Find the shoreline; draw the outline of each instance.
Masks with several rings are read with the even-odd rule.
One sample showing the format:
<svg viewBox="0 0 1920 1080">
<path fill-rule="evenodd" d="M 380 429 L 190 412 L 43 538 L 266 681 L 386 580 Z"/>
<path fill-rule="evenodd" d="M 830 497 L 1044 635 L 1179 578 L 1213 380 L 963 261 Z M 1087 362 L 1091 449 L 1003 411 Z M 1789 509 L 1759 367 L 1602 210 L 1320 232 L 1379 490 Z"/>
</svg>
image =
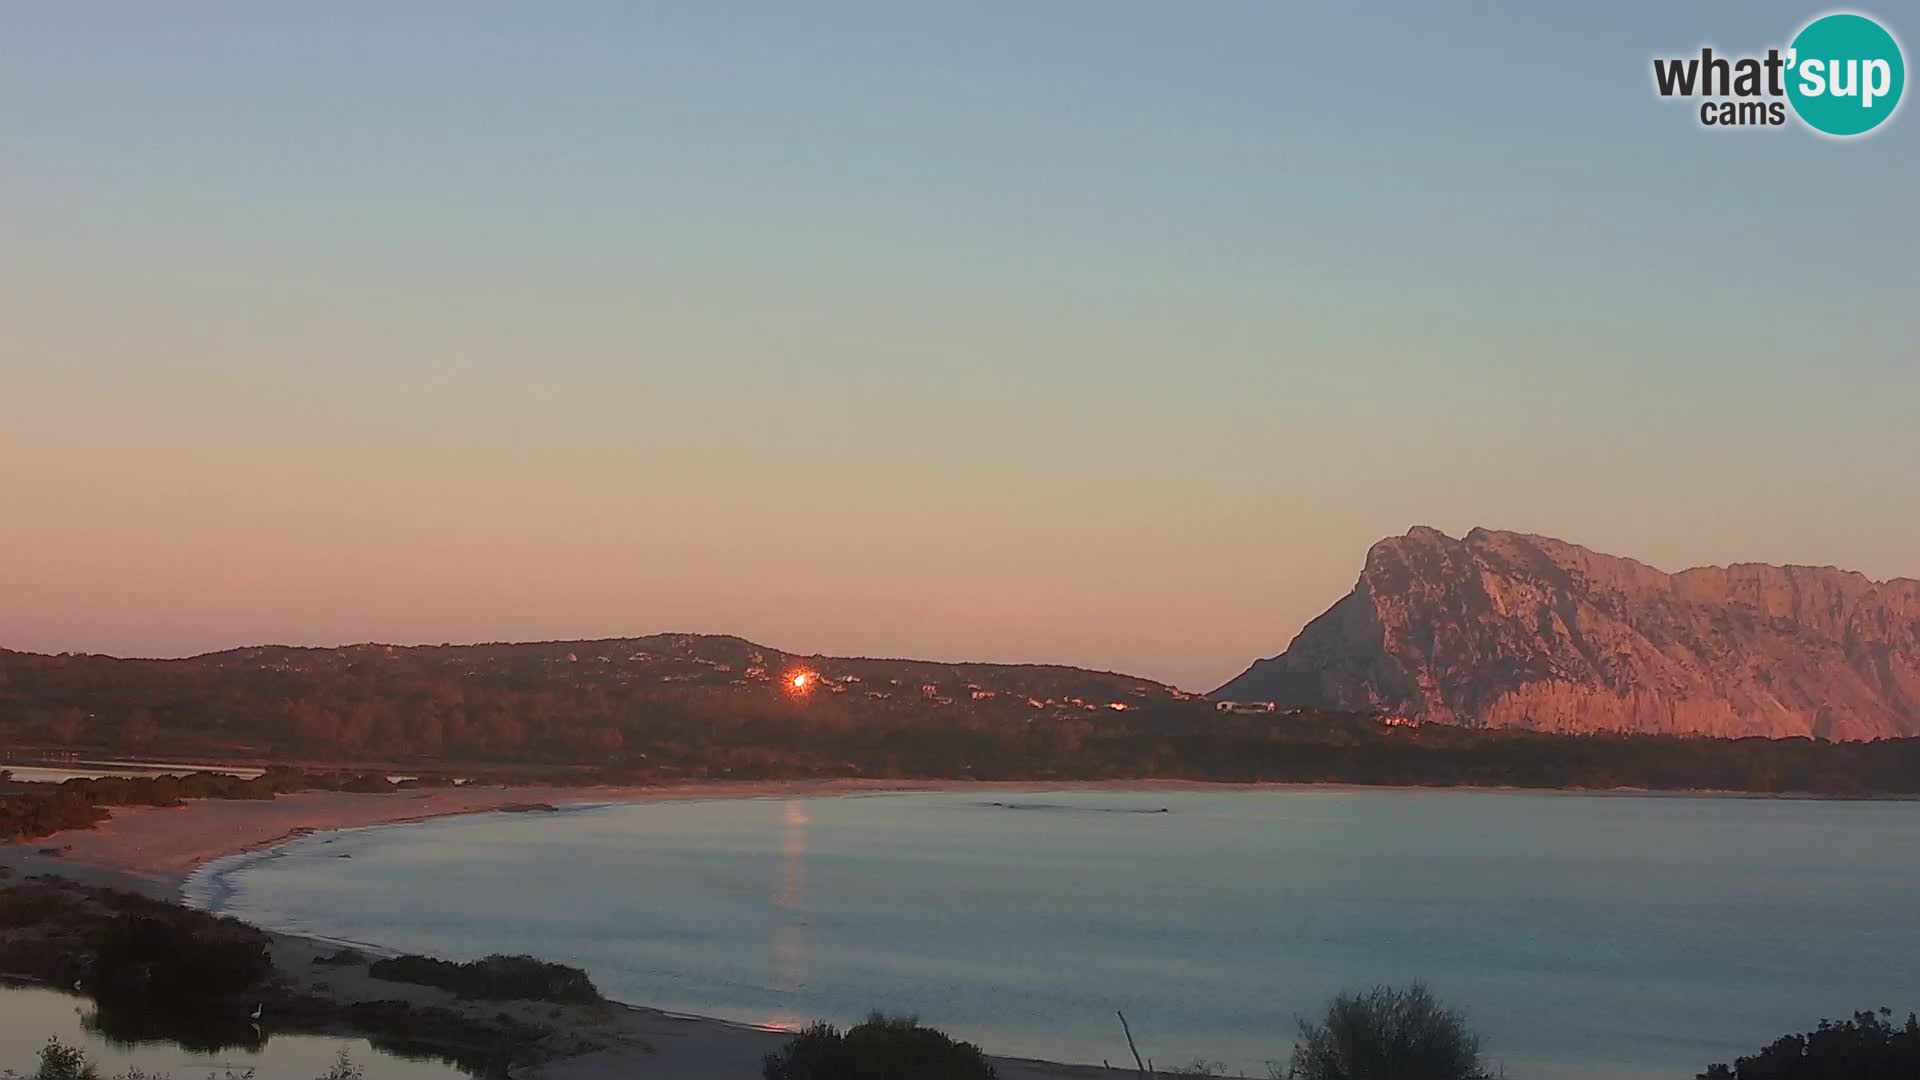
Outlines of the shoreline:
<svg viewBox="0 0 1920 1080">
<path fill-rule="evenodd" d="M 18 875 L 51 874 L 183 903 L 183 890 L 207 865 L 237 856 L 262 852 L 316 833 L 423 822 L 448 816 L 670 801 L 840 797 L 945 792 L 1192 791 L 1397 794 L 1518 795 L 1607 798 L 1736 799 L 1767 801 L 1917 801 L 1916 795 L 1835 796 L 1712 789 L 1661 790 L 1634 788 L 1597 789 L 1285 782 L 1231 782 L 1162 778 L 1114 780 L 845 779 L 780 781 L 719 781 L 647 786 L 466 786 L 377 793 L 300 791 L 265 800 L 196 799 L 180 807 L 113 806 L 109 818 L 90 829 L 74 829 L 28 840 L 0 841 L 0 870 Z"/>
<path fill-rule="evenodd" d="M 181 807 L 113 807 L 112 817 L 89 830 L 72 830 L 33 840 L 0 843 L 0 883 L 14 884 L 36 875 L 58 876 L 83 885 L 118 889 L 219 915 L 220 897 L 192 894 L 198 885 L 217 890 L 217 877 L 296 840 L 322 833 L 385 827 L 459 815 L 673 801 L 872 796 L 923 792 L 1030 793 L 1077 791 L 1281 791 L 1301 793 L 1436 793 L 1676 798 L 1795 798 L 1742 792 L 1532 789 L 1280 783 L 1236 784 L 1180 780 L 1090 781 L 844 780 L 716 782 L 650 787 L 461 787 L 378 793 L 311 791 L 280 795 L 271 800 L 194 800 Z M 547 1060 L 513 1074 L 533 1080 L 616 1080 L 644 1068 L 697 1079 L 758 1075 L 760 1060 L 791 1033 L 722 1018 L 672 1013 L 642 1004 L 611 1001 L 597 1009 L 527 1016 L 553 1033 Z M 278 932 L 262 927 L 273 938 L 276 970 L 298 991 L 331 1000 L 340 1011 L 369 1002 L 408 999 L 455 1010 L 492 1008 L 314 963 L 345 946 L 374 955 L 396 953 L 388 946 Z M 1103 1067 L 995 1056 L 1005 1080 L 1061 1080 L 1105 1073 Z"/>
<path fill-rule="evenodd" d="M 265 856 L 289 842 L 320 833 L 408 824 L 459 815 L 648 802 L 757 798 L 842 797 L 949 790 L 1033 791 L 1116 785 L 835 780 L 831 781 L 714 783 L 645 788 L 483 788 L 384 793 L 298 792 L 269 800 L 192 800 L 183 807 L 113 807 L 113 816 L 90 830 L 71 830 L 32 840 L 0 843 L 0 887 L 54 876 L 84 886 L 118 890 L 219 915 L 218 907 L 195 905 L 186 893 L 195 879 L 230 861 Z M 684 1014 L 612 999 L 597 1007 L 555 1009 L 543 1003 L 466 1001 L 430 988 L 375 980 L 364 972 L 316 962 L 346 946 L 374 956 L 398 952 L 378 943 L 345 942 L 261 928 L 270 938 L 275 970 L 291 992 L 330 1001 L 341 1016 L 340 1033 L 360 1033 L 345 1018 L 352 1008 L 403 1000 L 411 1007 L 451 1010 L 478 1022 L 506 1013 L 549 1031 L 547 1058 L 511 1074 L 526 1080 L 622 1080 L 640 1070 L 697 1080 L 730 1080 L 759 1074 L 762 1058 L 790 1039 L 792 1032 L 723 1018 Z M 1081 1080 L 1106 1073 L 1101 1066 L 992 1055 L 1003 1080 Z"/>
</svg>

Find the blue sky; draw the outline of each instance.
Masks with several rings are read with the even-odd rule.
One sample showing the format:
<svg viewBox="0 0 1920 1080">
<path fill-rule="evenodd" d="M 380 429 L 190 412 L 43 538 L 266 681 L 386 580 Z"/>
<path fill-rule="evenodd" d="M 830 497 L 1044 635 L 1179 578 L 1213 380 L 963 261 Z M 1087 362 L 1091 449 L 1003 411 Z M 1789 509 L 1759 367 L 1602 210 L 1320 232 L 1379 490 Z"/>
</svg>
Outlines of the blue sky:
<svg viewBox="0 0 1920 1080">
<path fill-rule="evenodd" d="M 1207 686 L 1272 652 L 1351 584 L 1368 543 L 1417 523 L 1544 532 L 1667 567 L 1742 560 L 1811 562 L 1920 577 L 1916 212 L 1912 108 L 1867 140 L 1825 141 L 1804 131 L 1712 132 L 1651 90 L 1651 57 L 1779 45 L 1819 9 L 1774 4 L 1299 7 L 1293 4 L 1046 4 L 17 4 L 0 23 L 0 477 L 17 495 L 0 572 L 0 645 L 171 654 L 253 641 L 450 640 L 706 630 L 739 632 L 787 649 L 1078 662 Z"/>
</svg>

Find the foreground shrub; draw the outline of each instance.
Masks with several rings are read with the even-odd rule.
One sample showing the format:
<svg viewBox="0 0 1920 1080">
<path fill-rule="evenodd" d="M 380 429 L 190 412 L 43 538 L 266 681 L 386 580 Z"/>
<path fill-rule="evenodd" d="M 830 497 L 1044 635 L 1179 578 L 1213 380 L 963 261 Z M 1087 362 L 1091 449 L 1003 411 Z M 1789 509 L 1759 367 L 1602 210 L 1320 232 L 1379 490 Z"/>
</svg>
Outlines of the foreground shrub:
<svg viewBox="0 0 1920 1080">
<path fill-rule="evenodd" d="M 778 1051 L 764 1058 L 763 1080 L 844 1080 L 855 1075 L 850 1051 L 842 1034 L 831 1024 L 820 1022 L 807 1027 Z"/>
<path fill-rule="evenodd" d="M 80 1048 L 66 1046 L 56 1037 L 51 1037 L 38 1054 L 41 1063 L 30 1080 L 98 1080 L 99 1073 Z"/>
<path fill-rule="evenodd" d="M 457 963 L 412 954 L 379 960 L 369 966 L 369 974 L 379 979 L 432 986 L 470 998 L 528 1000 L 558 1003 L 589 1004 L 604 1000 L 586 972 L 576 968 L 542 961 L 530 956 L 492 955 L 477 961 Z"/>
<path fill-rule="evenodd" d="M 1711 1064 L 1696 1080 L 1869 1080 L 1920 1077 L 1920 1019 L 1910 1012 L 1904 1026 L 1896 1029 L 1890 1021 L 1891 1011 L 1884 1008 L 1876 1012 L 1858 1011 L 1851 1020 L 1836 1022 L 1822 1020 L 1812 1033 L 1783 1036 L 1753 1056 L 1737 1058 L 1732 1067 L 1722 1063 Z"/>
<path fill-rule="evenodd" d="M 764 1080 L 994 1080 L 996 1071 L 976 1045 L 955 1040 L 938 1030 L 921 1026 L 912 1017 L 889 1017 L 875 1012 L 867 1021 L 842 1034 L 831 1024 L 819 1023 L 804 1030 L 779 1051 L 766 1057 L 763 1069 Z"/>
<path fill-rule="evenodd" d="M 335 1062 L 318 1080 L 364 1080 L 365 1071 L 353 1062 L 348 1052 L 344 1049 L 338 1052 Z"/>
<path fill-rule="evenodd" d="M 1340 994 L 1330 1002 L 1324 1019 L 1318 1023 L 1303 1021 L 1286 1076 L 1295 1080 L 1485 1080 L 1492 1075 L 1482 1058 L 1480 1038 L 1467 1028 L 1460 1013 L 1441 1004 L 1421 982 L 1402 990 L 1380 985 L 1362 994 Z"/>
</svg>

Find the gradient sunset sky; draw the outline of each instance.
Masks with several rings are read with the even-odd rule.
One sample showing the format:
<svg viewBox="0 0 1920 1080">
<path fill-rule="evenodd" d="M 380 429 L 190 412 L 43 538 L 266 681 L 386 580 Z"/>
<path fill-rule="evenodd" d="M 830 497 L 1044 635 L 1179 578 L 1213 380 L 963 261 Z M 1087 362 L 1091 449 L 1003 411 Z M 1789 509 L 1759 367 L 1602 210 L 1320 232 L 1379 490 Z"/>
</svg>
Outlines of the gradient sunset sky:
<svg viewBox="0 0 1920 1080">
<path fill-rule="evenodd" d="M 461 3 L 15 3 L 0 14 L 0 647 L 172 656 L 250 643 L 432 642 L 727 631 L 791 651 L 1082 664 L 1210 688 L 1287 640 L 1350 587 L 1370 543 L 1418 524 L 1539 531 L 1671 569 L 1730 560 L 1838 564 L 1876 576 L 1920 576 L 1920 157 L 1913 103 L 1867 140 L 1825 141 L 1802 130 L 1714 133 L 1651 89 L 1651 57 L 1779 45 L 1820 8 L 1772 3 L 1402 6 L 1086 2 L 553 4 Z M 1912 57 L 1920 15 L 1883 8 Z"/>
</svg>

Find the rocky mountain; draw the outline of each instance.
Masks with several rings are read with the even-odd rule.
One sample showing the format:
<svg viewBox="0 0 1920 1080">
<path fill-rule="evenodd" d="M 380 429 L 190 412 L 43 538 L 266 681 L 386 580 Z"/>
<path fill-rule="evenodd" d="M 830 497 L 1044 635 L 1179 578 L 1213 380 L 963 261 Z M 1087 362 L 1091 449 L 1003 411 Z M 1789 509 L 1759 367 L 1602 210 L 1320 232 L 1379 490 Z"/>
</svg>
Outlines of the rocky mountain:
<svg viewBox="0 0 1920 1080">
<path fill-rule="evenodd" d="M 1373 708 L 1428 721 L 1566 732 L 1622 731 L 1711 735 L 1866 739 L 1920 734 L 1920 580 L 1873 581 L 1858 573 L 1825 567 L 1742 564 L 1665 573 L 1644 564 L 1541 536 L 1476 529 L 1458 541 L 1432 528 L 1418 527 L 1373 545 L 1354 590 L 1305 627 L 1281 656 L 1258 661 L 1213 696 L 1332 708 Z"/>
</svg>

